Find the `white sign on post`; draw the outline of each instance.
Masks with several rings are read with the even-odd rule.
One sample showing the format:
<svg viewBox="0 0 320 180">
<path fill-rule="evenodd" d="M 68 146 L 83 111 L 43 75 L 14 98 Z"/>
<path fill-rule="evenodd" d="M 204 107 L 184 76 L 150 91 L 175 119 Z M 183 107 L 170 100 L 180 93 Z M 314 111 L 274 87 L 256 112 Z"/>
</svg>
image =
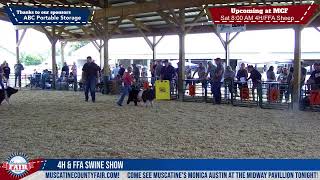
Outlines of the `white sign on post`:
<svg viewBox="0 0 320 180">
<path fill-rule="evenodd" d="M 234 24 L 218 24 L 217 27 L 217 32 L 222 33 L 227 33 L 238 32 L 242 32 L 246 30 L 246 25 Z"/>
</svg>

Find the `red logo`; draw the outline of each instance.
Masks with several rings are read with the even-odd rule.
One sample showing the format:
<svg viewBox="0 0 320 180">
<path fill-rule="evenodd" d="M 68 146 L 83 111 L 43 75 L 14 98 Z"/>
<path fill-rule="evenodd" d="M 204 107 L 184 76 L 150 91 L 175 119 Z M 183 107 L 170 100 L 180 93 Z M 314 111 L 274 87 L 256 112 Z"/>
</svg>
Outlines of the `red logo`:
<svg viewBox="0 0 320 180">
<path fill-rule="evenodd" d="M 316 10 L 319 6 L 312 3 L 311 4 L 293 5 L 286 6 L 280 5 L 275 6 L 270 4 L 271 5 L 257 6 L 252 5 L 258 3 L 252 3 L 248 6 L 221 7 L 214 7 L 209 9 L 211 14 L 212 20 L 214 24 L 305 24 L 309 21 Z"/>
</svg>

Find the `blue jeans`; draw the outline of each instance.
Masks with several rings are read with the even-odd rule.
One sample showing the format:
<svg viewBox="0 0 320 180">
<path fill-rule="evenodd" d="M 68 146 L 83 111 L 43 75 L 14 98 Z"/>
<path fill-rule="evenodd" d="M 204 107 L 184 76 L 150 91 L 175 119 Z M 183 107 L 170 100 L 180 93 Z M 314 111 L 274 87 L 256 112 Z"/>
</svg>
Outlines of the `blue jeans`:
<svg viewBox="0 0 320 180">
<path fill-rule="evenodd" d="M 90 77 L 89 76 L 86 80 L 85 85 L 85 96 L 86 102 L 89 98 L 89 90 L 92 98 L 92 101 L 95 102 L 95 98 L 96 84 L 96 77 L 94 76 Z"/>
<path fill-rule="evenodd" d="M 131 86 L 127 85 L 125 85 L 122 87 L 122 91 L 119 99 L 117 102 L 117 104 L 122 105 L 123 102 L 126 95 L 128 95 L 131 90 Z"/>
<path fill-rule="evenodd" d="M 103 79 L 103 88 L 102 93 L 105 94 L 109 94 L 110 93 L 109 84 L 108 83 L 110 79 L 109 76 L 104 76 Z"/>
<path fill-rule="evenodd" d="M 77 91 L 78 85 L 77 79 L 77 75 L 74 75 L 74 83 L 73 88 L 74 86 L 74 91 Z"/>
<path fill-rule="evenodd" d="M 17 80 L 19 82 L 18 85 L 21 89 L 21 74 L 15 74 L 15 87 L 17 87 Z"/>
<path fill-rule="evenodd" d="M 6 89 L 4 87 L 3 81 L 2 83 L 2 78 L 0 76 L 0 85 L 2 90 Z"/>
<path fill-rule="evenodd" d="M 221 104 L 221 87 L 222 83 L 220 82 L 212 82 L 212 88 L 211 86 L 213 94 L 215 101 L 216 104 Z"/>
</svg>

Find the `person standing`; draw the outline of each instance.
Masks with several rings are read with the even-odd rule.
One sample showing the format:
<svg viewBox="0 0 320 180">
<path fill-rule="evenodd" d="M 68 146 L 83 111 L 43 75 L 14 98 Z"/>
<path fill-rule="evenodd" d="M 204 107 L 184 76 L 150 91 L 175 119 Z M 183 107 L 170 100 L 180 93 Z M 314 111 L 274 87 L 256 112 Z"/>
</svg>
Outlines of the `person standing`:
<svg viewBox="0 0 320 180">
<path fill-rule="evenodd" d="M 117 63 L 114 69 L 113 67 L 112 74 L 112 78 L 114 79 L 118 78 L 117 77 L 120 69 Z"/>
<path fill-rule="evenodd" d="M 291 94 L 292 96 L 293 88 L 293 80 L 294 68 L 292 67 L 290 67 L 288 76 L 287 77 L 288 91 L 286 93 L 286 97 L 288 97 L 288 101 Z"/>
<path fill-rule="evenodd" d="M 133 68 L 129 67 L 127 68 L 127 72 L 125 72 L 122 79 L 123 79 L 123 86 L 121 94 L 119 100 L 117 101 L 117 105 L 122 106 L 122 104 L 126 95 L 128 95 L 131 90 L 131 86 L 134 81 L 134 80 L 131 73 L 132 73 L 132 69 Z"/>
<path fill-rule="evenodd" d="M 213 61 L 208 61 L 208 62 L 207 77 L 208 75 L 211 79 L 214 75 L 217 67 L 211 62 Z"/>
<path fill-rule="evenodd" d="M 119 76 L 120 80 L 123 76 L 125 72 L 125 67 L 124 69 L 123 64 L 120 64 L 120 68 L 118 74 L 120 77 Z"/>
<path fill-rule="evenodd" d="M 84 74 L 85 88 L 85 101 L 87 102 L 89 98 L 89 91 L 90 91 L 92 102 L 95 102 L 95 94 L 96 86 L 98 79 L 97 79 L 99 76 L 99 69 L 98 65 L 94 63 L 90 55 L 87 58 L 87 63 L 83 66 L 82 70 Z"/>
<path fill-rule="evenodd" d="M 18 84 L 19 88 L 21 88 L 21 76 L 22 72 L 24 69 L 23 65 L 19 62 L 21 61 L 18 61 L 17 65 L 16 63 L 14 67 L 15 73 L 15 87 L 17 87 L 17 79 L 19 83 Z"/>
<path fill-rule="evenodd" d="M 103 76 L 102 74 L 103 79 L 102 77 L 103 83 L 103 89 L 102 93 L 104 94 L 108 94 L 110 93 L 109 84 L 110 78 L 112 74 L 109 64 L 106 64 L 102 71 Z"/>
<path fill-rule="evenodd" d="M 140 75 L 140 71 L 136 64 L 132 64 L 133 70 L 133 74 L 136 82 L 139 82 Z"/>
<path fill-rule="evenodd" d="M 259 95 L 259 101 L 261 105 L 262 101 L 262 95 L 261 78 L 262 76 L 260 72 L 257 70 L 251 65 L 248 66 L 248 71 L 250 72 L 250 76 L 247 80 L 247 82 L 250 78 L 252 81 L 252 85 L 253 83 L 252 89 L 252 93 L 253 101 L 255 101 L 255 89 L 257 89 L 258 97 Z"/>
<path fill-rule="evenodd" d="M 67 76 L 68 78 L 69 74 L 69 68 L 66 62 L 64 62 L 64 64 L 62 68 L 62 72 L 60 73 L 65 72 L 65 76 Z"/>
<path fill-rule="evenodd" d="M 235 76 L 235 72 L 232 70 L 231 66 L 227 66 L 226 69 L 225 74 L 224 72 L 224 77 L 225 87 L 228 87 L 230 93 L 234 92 L 233 91 L 232 86 L 233 88 L 232 84 L 233 86 Z"/>
<path fill-rule="evenodd" d="M 286 101 L 288 101 L 289 97 L 287 97 L 288 93 L 287 92 L 289 88 L 289 85 L 287 84 L 288 80 L 288 69 L 284 67 L 283 69 L 282 67 L 282 71 L 278 77 L 277 80 L 280 84 L 279 86 L 280 90 L 280 102 L 282 102 L 283 96 L 284 94 L 285 96 Z"/>
<path fill-rule="evenodd" d="M 5 62 L 3 67 L 3 71 L 4 75 L 7 85 L 8 87 L 9 85 L 9 81 L 11 70 L 7 62 Z"/>
<path fill-rule="evenodd" d="M 242 63 L 239 70 L 238 71 L 236 76 L 238 81 L 241 82 L 245 83 L 248 77 L 248 72 L 245 68 L 245 64 L 243 63 Z"/>
<path fill-rule="evenodd" d="M 274 67 L 272 66 L 270 66 L 268 71 L 267 72 L 267 80 L 268 82 L 272 82 L 276 81 L 276 77 L 274 71 Z"/>
<path fill-rule="evenodd" d="M 246 68 L 245 69 L 245 64 L 243 63 L 241 63 L 240 68 L 237 73 L 236 77 L 238 82 L 234 84 L 236 85 L 238 84 L 240 92 L 242 88 L 246 88 L 248 87 L 247 82 L 248 76 L 248 72 Z M 237 88 L 235 88 L 235 91 L 237 91 Z"/>
<path fill-rule="evenodd" d="M 3 66 L 4 65 L 0 64 L 0 85 L 2 90 L 6 89 L 5 88 L 3 82 Z"/>
<path fill-rule="evenodd" d="M 223 76 L 224 72 L 224 68 L 222 62 L 223 61 L 219 58 L 217 58 L 216 57 L 215 62 L 217 66 L 217 67 L 212 80 L 212 90 L 215 101 L 214 103 L 217 104 L 221 104 L 221 89 L 222 81 L 221 83 Z"/>
<path fill-rule="evenodd" d="M 202 83 L 202 87 L 206 92 L 207 90 L 207 84 L 206 73 L 206 69 L 204 65 L 202 64 L 204 63 L 199 63 L 199 65 L 195 71 L 192 76 L 192 80 L 197 72 L 198 73 L 198 77 L 199 81 L 197 81 Z"/>
<path fill-rule="evenodd" d="M 311 74 L 310 79 L 312 82 L 312 88 L 313 86 L 312 90 L 319 90 L 320 88 L 320 63 L 314 63 L 314 70 Z"/>
<path fill-rule="evenodd" d="M 72 67 L 71 68 L 72 73 L 73 75 L 74 83 L 73 87 L 74 85 L 74 91 L 77 91 L 78 84 L 77 79 L 77 66 L 75 62 L 74 62 Z"/>
<path fill-rule="evenodd" d="M 162 67 L 161 72 L 161 80 L 169 80 L 171 82 L 173 78 L 174 77 L 176 72 L 173 66 L 169 64 L 168 60 L 165 60 L 164 62 L 165 66 Z"/>
<path fill-rule="evenodd" d="M 161 73 L 163 66 L 161 60 L 157 60 L 156 64 L 154 68 L 156 80 L 162 79 L 161 78 Z"/>
<path fill-rule="evenodd" d="M 192 70 L 190 66 L 188 66 L 190 65 L 186 66 L 185 72 L 186 82 L 186 88 L 187 86 L 192 84 L 192 79 L 191 81 L 192 77 Z"/>
</svg>

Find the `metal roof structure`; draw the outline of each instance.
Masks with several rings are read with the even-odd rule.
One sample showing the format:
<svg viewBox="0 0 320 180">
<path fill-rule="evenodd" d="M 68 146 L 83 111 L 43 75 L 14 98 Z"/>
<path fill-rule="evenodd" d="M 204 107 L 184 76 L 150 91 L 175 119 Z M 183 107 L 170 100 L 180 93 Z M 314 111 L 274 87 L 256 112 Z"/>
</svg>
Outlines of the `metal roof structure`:
<svg viewBox="0 0 320 180">
<path fill-rule="evenodd" d="M 108 42 L 110 38 L 133 37 L 144 37 L 153 52 L 153 59 L 156 60 L 155 48 L 163 36 L 175 34 L 179 36 L 179 70 L 178 87 L 179 97 L 183 97 L 183 90 L 185 75 L 185 35 L 189 33 L 204 33 L 213 32 L 218 36 L 225 49 L 227 64 L 228 66 L 229 52 L 229 43 L 240 33 L 236 33 L 232 38 L 229 32 L 224 40 L 216 29 L 216 25 L 207 21 L 211 20 L 208 8 L 216 6 L 231 6 L 248 5 L 252 6 L 269 5 L 286 5 L 310 3 L 310 0 L 300 0 L 296 1 L 288 0 L 278 0 L 274 1 L 268 0 L 0 0 L 0 20 L 10 21 L 4 10 L 6 3 L 17 3 L 19 5 L 43 7 L 50 6 L 65 6 L 69 7 L 82 6 L 90 6 L 90 10 L 94 12 L 91 23 L 81 26 L 33 26 L 31 27 L 46 34 L 52 45 L 52 65 L 53 73 L 56 74 L 56 44 L 59 39 L 63 48 L 63 42 L 72 41 L 90 40 L 100 52 L 104 54 L 103 60 L 105 70 L 108 66 L 109 55 L 108 48 Z M 291 28 L 295 31 L 294 62 L 294 77 L 293 100 L 295 109 L 298 109 L 300 96 L 301 58 L 301 31 L 306 27 L 315 27 L 319 32 L 320 20 L 320 10 L 318 8 L 308 23 L 304 25 L 247 25 L 246 30 L 275 29 Z M 19 61 L 19 45 L 25 33 L 25 29 L 20 37 L 19 30 L 16 30 L 16 39 L 17 47 L 16 51 L 17 61 Z M 320 4 L 320 0 L 314 0 L 315 4 Z M 147 36 L 154 36 L 152 42 Z M 160 40 L 157 41 L 155 36 L 161 36 Z M 99 44 L 96 40 L 101 40 Z M 52 86 L 55 87 L 55 82 Z"/>
<path fill-rule="evenodd" d="M 19 5 L 37 6 L 56 5 L 61 5 L 73 7 L 78 6 L 87 6 L 94 12 L 93 22 L 83 26 L 55 26 L 57 34 L 56 35 L 59 40 L 68 41 L 102 39 L 107 32 L 109 38 L 135 37 L 144 36 L 158 36 L 178 34 L 183 25 L 187 33 L 207 33 L 214 32 L 214 25 L 207 21 L 211 18 L 208 12 L 208 7 L 226 5 L 229 3 L 241 4 L 254 2 L 258 5 L 272 3 L 276 5 L 278 3 L 283 5 L 284 1 L 290 3 L 302 3 L 310 1 L 287 1 L 289 0 L 273 1 L 259 0 L 254 1 L 250 0 L 246 1 L 232 0 L 0 0 L 0 20 L 10 21 L 3 7 L 8 3 L 19 3 Z M 273 29 L 292 28 L 294 25 L 247 25 L 247 30 Z M 35 29 L 47 34 L 52 31 L 52 26 L 34 26 Z M 320 17 L 316 17 L 309 26 L 320 26 Z M 181 16 L 184 16 L 184 22 L 181 22 Z"/>
</svg>

